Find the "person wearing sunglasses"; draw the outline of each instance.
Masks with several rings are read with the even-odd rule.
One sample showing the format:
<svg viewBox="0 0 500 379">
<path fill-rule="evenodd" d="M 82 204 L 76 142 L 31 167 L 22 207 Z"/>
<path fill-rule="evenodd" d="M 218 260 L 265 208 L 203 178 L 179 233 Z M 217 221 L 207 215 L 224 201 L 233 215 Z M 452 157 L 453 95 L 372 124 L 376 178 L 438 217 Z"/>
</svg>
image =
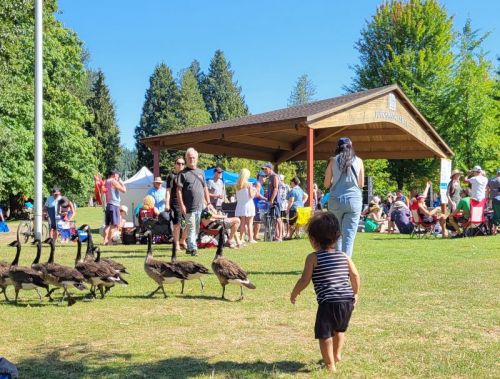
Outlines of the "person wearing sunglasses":
<svg viewBox="0 0 500 379">
<path fill-rule="evenodd" d="M 171 211 L 171 218 L 173 226 L 173 237 L 175 245 L 178 250 L 186 248 L 186 234 L 185 229 L 181 229 L 181 225 L 183 220 L 183 216 L 180 207 L 177 197 L 177 174 L 185 168 L 185 161 L 183 157 L 179 155 L 174 162 L 174 170 L 167 176 L 166 183 L 166 198 L 165 203 L 167 212 Z"/>
</svg>

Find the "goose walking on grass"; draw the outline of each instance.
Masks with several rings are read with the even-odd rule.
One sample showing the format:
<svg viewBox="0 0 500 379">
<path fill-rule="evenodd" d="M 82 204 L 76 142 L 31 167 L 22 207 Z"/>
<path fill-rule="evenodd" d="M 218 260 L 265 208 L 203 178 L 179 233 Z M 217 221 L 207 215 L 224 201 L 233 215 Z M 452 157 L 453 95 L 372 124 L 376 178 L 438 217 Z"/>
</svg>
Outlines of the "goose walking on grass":
<svg viewBox="0 0 500 379">
<path fill-rule="evenodd" d="M 94 299 L 96 296 L 95 288 L 98 288 L 101 294 L 101 298 L 105 297 L 104 287 L 108 285 L 113 285 L 120 282 L 126 284 L 113 269 L 106 265 L 97 263 L 92 260 L 83 261 L 81 254 L 81 250 L 82 246 L 80 238 L 76 235 L 77 245 L 77 254 L 75 260 L 75 269 L 79 271 L 83 275 L 85 279 L 91 286 L 90 293 Z"/>
<path fill-rule="evenodd" d="M 222 228 L 219 233 L 219 237 L 217 249 L 215 256 L 212 262 L 212 269 L 219 281 L 223 289 L 222 294 L 222 299 L 225 299 L 225 288 L 227 284 L 231 284 L 240 286 L 240 300 L 244 298 L 243 291 L 243 287 L 251 289 L 256 289 L 255 285 L 250 282 L 245 271 L 236 263 L 224 257 L 223 254 L 224 236 L 225 232 Z"/>
<path fill-rule="evenodd" d="M 18 266 L 21 250 L 21 245 L 18 241 L 14 241 L 8 245 L 16 248 L 16 255 L 9 269 L 9 276 L 15 289 L 15 302 L 18 303 L 19 290 L 36 290 L 36 291 L 41 302 L 42 298 L 37 288 L 45 288 L 48 292 L 48 286 L 44 280 L 42 273 L 31 268 L 30 267 Z"/>
<path fill-rule="evenodd" d="M 87 231 L 88 237 L 87 241 L 87 245 L 86 260 L 89 256 L 96 260 L 94 255 L 95 249 L 93 241 L 92 233 L 91 233 L 89 225 L 85 224 L 79 228 Z M 108 264 L 116 272 L 120 274 L 128 274 L 126 267 L 122 264 L 114 260 L 106 258 L 99 258 L 99 261 Z"/>
<path fill-rule="evenodd" d="M 44 280 L 49 284 L 55 287 L 49 291 L 48 295 L 51 300 L 50 294 L 55 290 L 59 288 L 63 288 L 63 295 L 61 299 L 62 303 L 65 299 L 67 295 L 68 299 L 68 305 L 72 305 L 76 302 L 71 296 L 68 289 L 70 286 L 82 291 L 86 289 L 84 276 L 79 271 L 74 268 L 54 263 L 55 247 L 55 242 L 53 238 L 48 238 L 43 242 L 50 245 L 50 253 L 49 258 L 46 264 L 42 265 L 42 272 L 44 276 Z"/>
<path fill-rule="evenodd" d="M 10 265 L 8 262 L 0 261 L 0 293 L 3 293 L 6 301 L 10 301 L 9 300 L 7 296 L 6 290 L 8 286 L 12 285 L 12 282 L 9 276 L 9 273 Z"/>
<path fill-rule="evenodd" d="M 152 235 L 151 231 L 146 231 L 145 235 L 146 235 L 148 243 L 147 253 L 144 264 L 144 269 L 147 275 L 157 283 L 158 285 L 157 289 L 150 293 L 147 297 L 153 297 L 157 291 L 162 290 L 165 298 L 167 297 L 164 287 L 164 284 L 169 284 L 188 279 L 187 274 L 182 271 L 179 267 L 172 263 L 154 259 L 152 245 Z"/>
<path fill-rule="evenodd" d="M 190 280 L 199 279 L 201 287 L 202 293 L 204 289 L 204 284 L 202 280 L 202 276 L 205 275 L 210 274 L 209 270 L 203 265 L 199 263 L 192 261 L 177 261 L 176 246 L 175 242 L 172 245 L 172 250 L 171 263 L 177 267 L 187 278 L 181 280 L 182 285 L 181 294 L 184 292 L 185 280 Z"/>
<path fill-rule="evenodd" d="M 116 282 L 112 283 L 107 283 L 103 284 L 103 285 L 105 289 L 104 294 L 106 294 L 113 287 L 117 284 L 127 286 L 128 282 L 121 276 L 121 271 L 117 270 L 117 266 L 110 265 L 109 260 L 107 260 L 101 259 L 101 251 L 99 247 L 93 247 L 92 250 L 92 255 L 96 255 L 94 262 L 101 265 L 106 266 L 115 272 L 116 275 L 120 280 Z M 125 273 L 127 273 L 125 269 Z"/>
</svg>

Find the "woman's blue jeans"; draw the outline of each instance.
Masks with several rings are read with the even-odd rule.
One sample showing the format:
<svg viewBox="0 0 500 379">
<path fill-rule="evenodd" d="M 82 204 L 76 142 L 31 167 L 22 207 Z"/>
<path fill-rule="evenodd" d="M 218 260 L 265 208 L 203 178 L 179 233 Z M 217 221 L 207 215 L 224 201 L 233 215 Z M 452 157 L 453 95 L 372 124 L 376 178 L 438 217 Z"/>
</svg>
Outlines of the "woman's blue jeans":
<svg viewBox="0 0 500 379">
<path fill-rule="evenodd" d="M 337 250 L 343 251 L 347 256 L 351 257 L 352 255 L 355 237 L 357 232 L 362 206 L 362 197 L 348 197 L 350 198 L 343 197 L 337 198 L 330 196 L 328 203 L 328 210 L 332 212 L 337 218 L 339 222 L 341 230 L 341 236 L 337 241 Z"/>
</svg>

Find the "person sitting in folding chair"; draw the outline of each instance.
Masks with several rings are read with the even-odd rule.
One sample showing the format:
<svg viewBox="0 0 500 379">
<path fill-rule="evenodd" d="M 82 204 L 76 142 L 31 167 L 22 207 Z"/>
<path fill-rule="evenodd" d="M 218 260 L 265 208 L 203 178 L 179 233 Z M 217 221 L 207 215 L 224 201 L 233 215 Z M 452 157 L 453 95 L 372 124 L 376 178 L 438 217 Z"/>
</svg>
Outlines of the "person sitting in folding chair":
<svg viewBox="0 0 500 379">
<path fill-rule="evenodd" d="M 219 214 L 213 205 L 210 204 L 201 212 L 200 231 L 213 235 L 217 235 L 222 226 L 228 233 L 228 244 L 230 248 L 240 248 L 243 244 L 237 232 L 240 226 L 240 221 L 239 217 L 228 217 L 223 214 Z"/>
<path fill-rule="evenodd" d="M 447 226 L 449 226 L 457 233 L 456 237 L 462 236 L 462 226 L 469 220 L 470 216 L 470 207 L 471 191 L 469 188 L 465 188 L 460 191 L 461 198 L 455 206 L 455 210 L 448 216 L 447 221 Z"/>
<path fill-rule="evenodd" d="M 441 226 L 442 231 L 443 235 L 443 239 L 448 237 L 446 226 L 446 216 L 440 213 L 440 208 L 436 208 L 429 210 L 425 202 L 426 197 L 431 185 L 429 180 L 423 193 L 417 195 L 410 208 L 412 212 L 413 221 L 416 226 L 417 231 L 422 228 L 427 235 L 433 232 L 437 221 Z"/>
<path fill-rule="evenodd" d="M 470 202 L 470 217 L 468 221 L 463 225 L 464 231 L 463 236 L 468 237 L 482 235 L 486 235 L 490 234 L 489 227 L 488 223 L 485 216 L 485 210 L 487 202 L 487 198 L 483 198 L 483 199 L 479 201 L 471 197 Z"/>
</svg>

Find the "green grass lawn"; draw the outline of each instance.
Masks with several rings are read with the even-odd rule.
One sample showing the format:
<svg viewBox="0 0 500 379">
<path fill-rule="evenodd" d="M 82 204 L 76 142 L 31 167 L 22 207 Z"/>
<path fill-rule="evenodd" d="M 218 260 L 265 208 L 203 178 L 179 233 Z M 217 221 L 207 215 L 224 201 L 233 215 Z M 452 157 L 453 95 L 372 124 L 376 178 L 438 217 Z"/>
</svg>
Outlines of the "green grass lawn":
<svg viewBox="0 0 500 379">
<path fill-rule="evenodd" d="M 165 299 L 159 293 L 153 300 L 144 296 L 157 287 L 143 272 L 145 245 L 102 247 L 104 254 L 125 264 L 131 273 L 128 287 L 115 288 L 105 300 L 81 301 L 71 307 L 38 300 L 34 292 L 22 292 L 23 300 L 18 307 L 0 300 L 0 323 L 2 340 L 0 354 L 17 364 L 22 378 L 235 378 L 325 378 L 329 375 L 321 369 L 319 349 L 313 335 L 316 304 L 312 284 L 299 298 L 296 306 L 289 304 L 289 294 L 301 272 L 305 256 L 312 250 L 306 240 L 277 243 L 261 243 L 238 250 L 224 250 L 227 256 L 241 264 L 257 287 L 254 291 L 246 290 L 244 301 L 220 301 L 221 288 L 214 274 L 207 278 L 204 294 L 197 281 L 187 282 L 185 295 L 180 295 L 180 284 L 166 286 L 170 298 Z M 418 240 L 396 235 L 359 234 L 356 240 L 354 259 L 362 278 L 360 301 L 352 317 L 342 361 L 335 376 L 341 378 L 430 378 L 500 378 L 499 355 L 500 236 L 447 240 L 434 239 Z M 77 218 L 80 223 L 89 222 L 96 229 L 102 220 L 102 210 L 82 208 Z M 72 264 L 76 251 L 76 245 L 58 246 L 56 260 L 61 263 Z M 11 260 L 15 252 L 3 237 L 0 248 L 0 260 Z M 195 259 L 209 267 L 215 250 L 203 250 Z M 155 247 L 156 258 L 169 259 L 170 245 L 160 245 Z M 31 245 L 23 250 L 22 263 L 27 265 L 33 258 L 35 251 Z M 226 297 L 236 300 L 239 295 L 239 287 L 227 287 Z M 189 259 L 181 252 L 179 259 Z"/>
</svg>

